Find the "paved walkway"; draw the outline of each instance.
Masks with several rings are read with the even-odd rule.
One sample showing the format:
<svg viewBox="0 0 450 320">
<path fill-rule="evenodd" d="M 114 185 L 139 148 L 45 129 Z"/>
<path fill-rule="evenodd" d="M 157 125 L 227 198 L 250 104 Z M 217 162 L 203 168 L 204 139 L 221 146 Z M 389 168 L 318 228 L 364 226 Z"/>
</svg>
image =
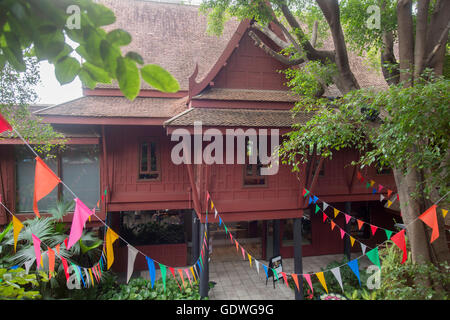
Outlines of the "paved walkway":
<svg viewBox="0 0 450 320">
<path fill-rule="evenodd" d="M 264 269 L 260 266 L 259 275 L 253 261 L 251 268 L 248 260 L 245 261 L 241 259 L 226 261 L 210 261 L 210 281 L 216 282 L 215 287 L 210 290 L 209 294 L 210 300 L 290 300 L 294 299 L 294 291 L 286 286 L 281 280 L 275 284 L 275 290 L 273 287 L 272 279 L 270 279 L 266 287 L 266 279 Z M 303 272 L 318 272 L 328 264 L 333 261 L 340 261 L 343 257 L 342 253 L 337 255 L 330 255 L 307 257 L 303 257 Z M 283 272 L 290 273 L 294 272 L 293 263 L 293 259 L 283 259 Z"/>
</svg>

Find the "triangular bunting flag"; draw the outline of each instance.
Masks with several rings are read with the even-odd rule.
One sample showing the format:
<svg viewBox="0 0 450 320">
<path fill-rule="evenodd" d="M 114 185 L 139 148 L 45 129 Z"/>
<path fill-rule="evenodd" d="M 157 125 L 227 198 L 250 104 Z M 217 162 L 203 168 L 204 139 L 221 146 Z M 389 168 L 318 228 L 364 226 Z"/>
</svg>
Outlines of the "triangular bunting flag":
<svg viewBox="0 0 450 320">
<path fill-rule="evenodd" d="M 358 171 L 356 172 L 357 178 L 357 179 L 361 181 L 362 182 L 363 181 L 363 177 L 361 173 Z"/>
<path fill-rule="evenodd" d="M 40 217 L 38 206 L 38 202 L 52 191 L 61 181 L 57 176 L 43 161 L 43 160 L 38 157 L 36 157 L 34 191 L 33 206 L 33 210 L 38 217 Z"/>
<path fill-rule="evenodd" d="M 343 239 L 346 233 L 345 232 L 341 227 L 340 229 L 340 233 L 341 239 Z"/>
<path fill-rule="evenodd" d="M 375 181 L 374 180 L 370 180 L 370 186 L 372 187 L 375 183 Z"/>
<path fill-rule="evenodd" d="M 312 202 L 312 197 L 310 196 L 309 199 L 308 204 L 309 206 Z"/>
<path fill-rule="evenodd" d="M 164 291 L 166 291 L 166 266 L 162 264 L 159 264 L 160 269 L 161 273 L 161 277 L 163 282 Z"/>
<path fill-rule="evenodd" d="M 320 208 L 316 203 L 315 210 L 315 214 L 317 214 L 317 213 L 320 209 Z"/>
<path fill-rule="evenodd" d="M 218 214 L 218 212 L 216 208 L 214 210 L 214 218 L 216 218 Z"/>
<path fill-rule="evenodd" d="M 340 211 L 338 209 L 334 208 L 334 217 L 336 218 Z"/>
<path fill-rule="evenodd" d="M 362 243 L 360 243 L 362 253 L 364 256 L 367 247 L 365 247 L 367 246 Z"/>
<path fill-rule="evenodd" d="M 63 263 L 64 272 L 66 277 L 66 281 L 68 281 L 70 277 L 68 270 L 68 264 L 66 259 L 62 257 L 61 256 L 62 265 Z"/>
<path fill-rule="evenodd" d="M 391 237 L 391 241 L 392 241 L 403 251 L 403 255 L 401 263 L 402 265 L 407 259 L 407 254 L 405 236 L 405 229 L 402 230 Z"/>
<path fill-rule="evenodd" d="M 422 220 L 425 224 L 432 228 L 432 233 L 431 237 L 430 242 L 431 243 L 436 240 L 439 236 L 439 230 L 437 217 L 436 210 L 437 206 L 433 205 L 428 209 L 421 215 L 418 218 Z"/>
<path fill-rule="evenodd" d="M 75 200 L 75 208 L 72 220 L 71 228 L 68 243 L 67 249 L 69 249 L 81 238 L 83 229 L 85 224 L 92 212 L 82 201 L 77 198 Z"/>
<path fill-rule="evenodd" d="M 13 230 L 14 246 L 14 250 L 16 253 L 16 249 L 19 233 L 20 235 L 20 232 L 23 227 L 23 225 L 20 220 L 13 216 L 12 220 L 13 226 Z"/>
<path fill-rule="evenodd" d="M 236 251 L 238 252 L 239 246 L 238 241 L 235 240 Z"/>
<path fill-rule="evenodd" d="M 47 255 L 48 255 L 49 271 L 49 279 L 51 279 L 54 271 L 55 263 L 55 252 L 50 248 L 48 248 Z"/>
<path fill-rule="evenodd" d="M 120 237 L 112 230 L 112 229 L 108 227 L 106 234 L 106 240 L 105 238 L 106 246 L 106 253 L 107 267 L 107 271 L 111 267 L 114 261 L 113 243 Z"/>
<path fill-rule="evenodd" d="M 338 282 L 343 292 L 344 292 L 343 284 L 342 283 L 342 279 L 340 271 L 340 269 L 341 268 L 338 267 L 334 268 L 330 270 Z"/>
<path fill-rule="evenodd" d="M 328 207 L 329 205 L 327 203 L 323 202 L 323 211 L 325 211 Z"/>
<path fill-rule="evenodd" d="M 242 257 L 243 255 L 243 260 L 245 260 L 245 251 L 243 247 L 241 247 Z"/>
<path fill-rule="evenodd" d="M 379 184 L 378 188 L 378 192 L 380 192 L 384 187 L 380 184 Z"/>
<path fill-rule="evenodd" d="M 348 265 L 356 276 L 358 279 L 360 287 L 361 285 L 360 276 L 359 272 L 359 268 L 357 260 L 358 259 L 354 259 L 347 263 Z"/>
<path fill-rule="evenodd" d="M 371 225 L 371 231 L 373 236 L 374 236 L 376 231 L 377 231 L 378 227 L 374 225 Z"/>
<path fill-rule="evenodd" d="M 296 286 L 297 290 L 298 291 L 299 291 L 299 287 L 298 276 L 297 274 L 291 274 L 292 277 Z"/>
<path fill-rule="evenodd" d="M 259 273 L 259 261 L 255 259 L 255 264 L 257 271 L 258 275 Z"/>
<path fill-rule="evenodd" d="M 446 216 L 448 212 L 449 211 L 445 209 L 441 209 L 444 220 Z"/>
<path fill-rule="evenodd" d="M 382 193 L 381 195 L 380 193 L 380 202 L 382 202 L 385 198 Z"/>
<path fill-rule="evenodd" d="M 351 236 L 350 235 L 351 246 L 352 248 L 355 242 L 355 238 Z"/>
<path fill-rule="evenodd" d="M 389 189 L 387 189 L 387 198 L 390 198 L 393 191 Z"/>
<path fill-rule="evenodd" d="M 182 269 L 177 269 L 178 274 L 179 274 L 182 281 L 182 285 L 184 289 L 185 288 L 185 284 L 183 274 Z"/>
<path fill-rule="evenodd" d="M 132 275 L 134 267 L 135 260 L 138 252 L 137 249 L 136 249 L 130 245 L 127 245 L 128 250 L 127 267 L 127 278 L 126 283 L 128 283 Z"/>
<path fill-rule="evenodd" d="M 41 242 L 39 238 L 33 234 L 32 235 L 33 243 L 36 259 L 36 264 L 37 264 L 36 268 L 39 269 L 41 262 L 41 257 L 40 244 Z"/>
<path fill-rule="evenodd" d="M 376 265 L 381 269 L 381 265 L 380 263 L 379 256 L 378 247 L 375 247 L 375 248 L 367 252 L 366 255 L 372 263 Z"/>
<path fill-rule="evenodd" d="M 289 288 L 289 284 L 287 278 L 287 276 L 285 272 L 281 272 L 283 279 L 287 287 Z"/>
<path fill-rule="evenodd" d="M 343 214 L 345 215 L 345 220 L 347 225 L 351 219 L 351 216 L 347 214 Z"/>
<path fill-rule="evenodd" d="M 387 203 L 388 204 L 387 206 L 388 208 L 394 203 L 392 201 L 388 200 Z"/>
<path fill-rule="evenodd" d="M 394 231 L 392 231 L 385 229 L 385 231 L 387 239 L 388 241 L 390 239 L 393 232 Z"/>
<path fill-rule="evenodd" d="M 12 131 L 12 127 L 4 117 L 0 114 L 0 133 L 4 132 L 5 131 Z"/>
<path fill-rule="evenodd" d="M 358 229 L 358 230 L 362 230 L 361 229 L 364 223 L 364 221 L 357 219 Z"/>
<path fill-rule="evenodd" d="M 325 212 L 322 212 L 323 216 L 323 222 L 325 222 L 327 218 L 327 214 L 326 216 Z"/>
<path fill-rule="evenodd" d="M 312 293 L 314 292 L 313 285 L 312 287 L 311 275 L 309 274 L 303 274 L 304 279 L 306 280 L 308 284 L 311 289 Z"/>
<path fill-rule="evenodd" d="M 318 197 L 314 195 L 313 197 L 313 201 L 314 205 L 318 200 Z"/>
<path fill-rule="evenodd" d="M 333 220 L 332 222 L 331 220 L 331 230 L 333 230 L 336 225 Z"/>
<path fill-rule="evenodd" d="M 247 254 L 249 261 L 250 267 L 252 267 L 252 259 L 251 255 L 247 253 Z"/>
<path fill-rule="evenodd" d="M 266 275 L 266 278 L 268 278 L 268 270 L 266 265 L 264 264 L 262 264 L 264 270 Z"/>
<path fill-rule="evenodd" d="M 310 192 L 306 189 L 304 189 L 303 192 L 303 196 L 306 197 L 309 193 Z"/>
<path fill-rule="evenodd" d="M 189 272 L 188 273 L 188 269 L 184 269 L 186 276 L 187 274 L 188 280 L 189 282 L 191 287 L 192 287 L 192 283 Z"/>
<path fill-rule="evenodd" d="M 319 281 L 327 293 L 328 293 L 328 291 L 325 280 L 324 275 L 324 273 L 323 272 L 320 272 L 316 273 L 316 275 L 319 280 Z"/>
</svg>

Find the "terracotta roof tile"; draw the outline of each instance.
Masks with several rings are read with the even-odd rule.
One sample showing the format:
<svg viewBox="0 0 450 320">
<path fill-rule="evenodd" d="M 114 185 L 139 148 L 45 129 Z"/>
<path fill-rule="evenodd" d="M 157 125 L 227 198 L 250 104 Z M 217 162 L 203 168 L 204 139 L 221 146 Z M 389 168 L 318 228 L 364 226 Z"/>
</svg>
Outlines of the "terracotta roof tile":
<svg viewBox="0 0 450 320">
<path fill-rule="evenodd" d="M 291 91 L 287 90 L 263 90 L 241 89 L 233 89 L 211 88 L 192 98 L 195 100 L 209 99 L 220 100 L 228 100 L 251 101 L 256 101 L 279 102 L 295 102 L 299 100 L 299 97 L 294 95 Z"/>
<path fill-rule="evenodd" d="M 137 98 L 131 101 L 123 97 L 93 96 L 86 96 L 64 103 L 43 109 L 35 112 L 36 115 L 74 116 L 89 117 L 142 117 L 165 118 L 169 118 L 181 112 L 186 108 L 185 101 L 186 98 Z"/>
<path fill-rule="evenodd" d="M 302 123 L 307 121 L 310 119 L 311 115 L 304 113 L 299 114 L 293 119 L 293 113 L 289 110 L 272 110 L 250 109 L 229 109 L 207 108 L 192 108 L 168 120 L 163 124 L 166 126 L 192 126 L 195 121 L 201 121 L 203 126 L 232 127 L 276 127 L 281 128 L 290 127 L 295 123 Z"/>
<path fill-rule="evenodd" d="M 208 17 L 198 12 L 199 6 L 138 0 L 98 0 L 112 10 L 116 16 L 116 22 L 112 25 L 105 28 L 107 30 L 121 28 L 129 32 L 132 36 L 132 43 L 125 48 L 123 54 L 130 50 L 135 51 L 142 55 L 146 64 L 150 63 L 160 65 L 170 72 L 179 82 L 181 90 L 188 90 L 188 79 L 194 71 L 197 62 L 199 66 L 198 78 L 202 79 L 210 70 L 225 48 L 240 23 L 234 18 L 227 22 L 223 34 L 219 37 L 207 34 L 206 30 Z M 99 88 L 118 87 L 117 84 L 98 84 Z M 142 88 L 152 88 L 143 81 Z"/>
</svg>

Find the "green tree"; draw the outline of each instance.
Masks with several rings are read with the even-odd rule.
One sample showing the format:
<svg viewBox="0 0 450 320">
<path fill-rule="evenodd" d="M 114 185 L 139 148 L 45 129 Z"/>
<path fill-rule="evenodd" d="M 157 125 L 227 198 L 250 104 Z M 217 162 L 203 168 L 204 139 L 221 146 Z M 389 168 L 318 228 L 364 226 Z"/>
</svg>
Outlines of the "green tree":
<svg viewBox="0 0 450 320">
<path fill-rule="evenodd" d="M 84 85 L 93 89 L 97 83 L 110 83 L 114 80 L 118 82 L 120 89 L 127 98 L 134 99 L 140 91 L 141 76 L 148 84 L 161 91 L 168 92 L 176 92 L 179 88 L 178 82 L 165 70 L 159 66 L 150 64 L 145 65 L 142 57 L 137 52 L 129 51 L 122 55 L 121 48 L 129 44 L 132 40 L 131 36 L 127 31 L 120 29 L 115 29 L 108 32 L 101 28 L 115 23 L 115 15 L 110 9 L 92 0 L 6 0 L 0 2 L 0 70 L 2 70 L 7 61 L 15 71 L 24 72 L 26 68 L 24 53 L 28 48 L 39 61 L 47 60 L 55 66 L 55 76 L 61 84 L 69 83 L 78 76 Z M 74 50 L 84 59 L 81 63 L 70 55 L 74 49 L 67 42 L 68 37 L 78 46 Z"/>
<path fill-rule="evenodd" d="M 402 205 L 402 216 L 408 227 L 413 261 L 450 261 L 450 256 L 445 236 L 440 237 L 430 245 L 427 228 L 420 222 L 412 223 L 426 208 L 448 192 L 450 150 L 449 145 L 448 80 L 434 77 L 443 74 L 448 55 L 446 50 L 450 25 L 450 1 L 442 0 L 261 0 L 252 1 L 205 0 L 202 5 L 203 10 L 209 14 L 211 30 L 220 32 L 224 22 L 230 16 L 253 19 L 252 29 L 249 33 L 257 45 L 274 58 L 291 67 L 287 74 L 293 91 L 305 95 L 297 105 L 296 110 L 313 112 L 314 116 L 305 126 L 296 125 L 283 146 L 283 155 L 298 170 L 301 163 L 307 161 L 309 154 L 315 150 L 323 157 L 331 157 L 335 151 L 345 148 L 357 148 L 362 156 L 357 162 L 361 165 L 382 164 L 392 167 Z M 351 69 L 348 56 L 348 47 L 370 57 L 379 56 L 379 67 L 390 89 L 381 93 L 361 89 Z M 334 82 L 344 98 L 331 101 L 320 98 L 327 87 Z M 334 50 L 320 50 L 317 39 L 332 39 Z M 260 31 L 282 49 L 279 53 L 263 41 L 256 31 Z M 284 35 L 282 39 L 270 29 L 270 23 L 278 27 Z M 444 236 L 442 217 L 438 216 L 440 230 Z M 394 52 L 395 42 L 399 47 L 398 62 Z"/>
</svg>

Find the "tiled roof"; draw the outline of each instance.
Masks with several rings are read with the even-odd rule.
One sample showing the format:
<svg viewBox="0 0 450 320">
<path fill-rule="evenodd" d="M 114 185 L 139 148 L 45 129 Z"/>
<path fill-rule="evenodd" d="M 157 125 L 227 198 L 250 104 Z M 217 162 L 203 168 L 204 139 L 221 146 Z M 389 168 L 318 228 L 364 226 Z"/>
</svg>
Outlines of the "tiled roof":
<svg viewBox="0 0 450 320">
<path fill-rule="evenodd" d="M 188 90 L 188 79 L 194 71 L 197 62 L 199 67 L 198 79 L 202 79 L 210 70 L 225 48 L 237 28 L 239 21 L 232 19 L 226 22 L 223 34 L 219 37 L 207 34 L 207 16 L 198 12 L 199 6 L 138 0 L 99 0 L 99 3 L 103 4 L 112 10 L 116 16 L 116 22 L 104 29 L 109 30 L 121 28 L 129 32 L 132 36 L 132 42 L 123 51 L 124 55 L 127 51 L 135 51 L 143 57 L 146 64 L 157 64 L 165 68 L 179 81 L 181 90 Z M 102 88 L 118 87 L 118 84 L 100 84 L 97 86 Z M 151 88 L 143 80 L 141 88 Z"/>
<path fill-rule="evenodd" d="M 137 98 L 131 101 L 123 97 L 95 96 L 86 96 L 64 103 L 36 111 L 35 114 L 42 116 L 48 115 L 61 116 L 96 117 L 133 117 L 170 118 L 183 111 L 186 107 L 184 102 L 186 98 Z"/>
<path fill-rule="evenodd" d="M 273 110 L 251 109 L 230 109 L 208 108 L 192 108 L 168 120 L 163 124 L 166 126 L 193 126 L 195 121 L 201 121 L 203 126 L 232 127 L 276 127 L 281 128 L 290 127 L 295 123 L 305 123 L 311 118 L 312 114 L 302 113 L 297 114 L 293 119 L 293 113 L 289 110 Z"/>
<path fill-rule="evenodd" d="M 262 90 L 240 89 L 232 89 L 212 88 L 204 91 L 200 94 L 192 98 L 195 100 L 211 99 L 218 100 L 228 100 L 251 101 L 281 102 L 295 102 L 299 100 L 299 97 L 294 95 L 290 90 Z"/>
</svg>

